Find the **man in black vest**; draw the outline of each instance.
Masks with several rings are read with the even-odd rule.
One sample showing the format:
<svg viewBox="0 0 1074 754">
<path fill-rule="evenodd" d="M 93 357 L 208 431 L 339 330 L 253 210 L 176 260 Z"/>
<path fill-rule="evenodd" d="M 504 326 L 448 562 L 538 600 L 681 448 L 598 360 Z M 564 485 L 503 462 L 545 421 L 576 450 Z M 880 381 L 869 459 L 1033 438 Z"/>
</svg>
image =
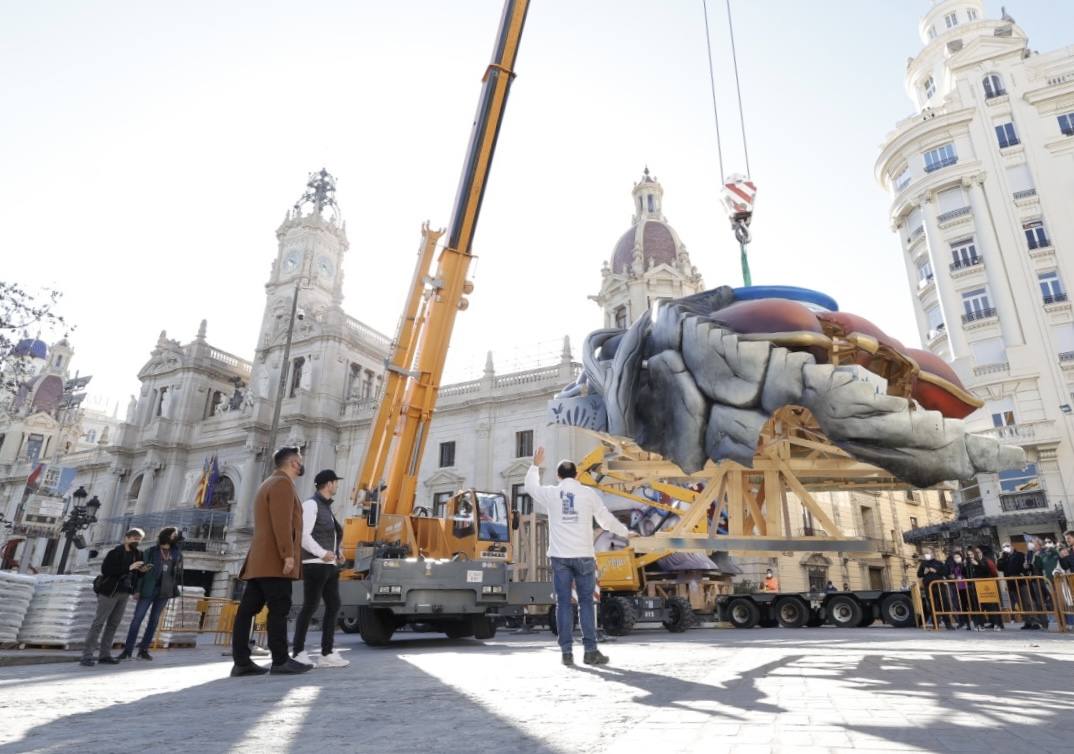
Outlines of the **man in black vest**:
<svg viewBox="0 0 1074 754">
<path fill-rule="evenodd" d="M 293 656 L 299 662 L 324 667 L 345 667 L 350 663 L 333 649 L 335 627 L 340 606 L 338 561 L 341 563 L 342 529 L 330 508 L 340 479 L 333 470 L 322 470 L 314 478 L 316 493 L 302 504 L 302 544 L 304 595 L 302 608 L 297 618 L 293 646 Z M 304 648 L 305 640 L 311 618 L 322 598 L 325 604 L 322 626 L 321 654 L 314 663 Z"/>
</svg>

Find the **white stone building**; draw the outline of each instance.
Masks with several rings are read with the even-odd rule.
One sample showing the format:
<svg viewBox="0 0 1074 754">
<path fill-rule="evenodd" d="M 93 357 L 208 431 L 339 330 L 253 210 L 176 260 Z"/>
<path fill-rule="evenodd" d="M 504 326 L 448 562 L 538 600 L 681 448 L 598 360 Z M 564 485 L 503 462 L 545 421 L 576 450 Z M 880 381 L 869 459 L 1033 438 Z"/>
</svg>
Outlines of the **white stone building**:
<svg viewBox="0 0 1074 754">
<path fill-rule="evenodd" d="M 916 110 L 887 136 L 875 169 L 878 181 L 892 194 L 891 222 L 900 240 L 921 340 L 927 348 L 950 362 L 965 385 L 986 404 L 967 419 L 970 428 L 1025 447 L 1029 464 L 1022 472 L 979 476 L 975 483 L 963 484 L 959 511 L 964 540 L 1021 539 L 1021 534 L 1055 534 L 1074 514 L 1074 327 L 1067 289 L 1074 277 L 1074 46 L 1041 54 L 1029 48 L 1027 35 L 1004 10 L 1001 19 L 987 18 L 980 0 L 934 0 L 919 27 L 923 49 L 906 63 L 906 88 Z"/>
</svg>

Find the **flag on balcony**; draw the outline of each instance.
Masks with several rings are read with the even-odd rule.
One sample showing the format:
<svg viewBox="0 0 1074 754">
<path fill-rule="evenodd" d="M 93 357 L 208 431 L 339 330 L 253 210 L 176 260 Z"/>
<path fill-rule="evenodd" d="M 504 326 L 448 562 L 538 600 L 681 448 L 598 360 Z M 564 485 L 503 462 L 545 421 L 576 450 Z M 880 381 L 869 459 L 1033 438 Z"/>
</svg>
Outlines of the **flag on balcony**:
<svg viewBox="0 0 1074 754">
<path fill-rule="evenodd" d="M 203 469 L 194 493 L 193 500 L 195 507 L 201 507 L 207 489 L 209 474 L 209 463 L 207 457 L 203 463 Z"/>
<path fill-rule="evenodd" d="M 217 456 L 214 455 L 209 462 L 208 468 L 207 481 L 203 497 L 198 506 L 206 508 L 211 507 L 216 486 L 219 480 L 220 475 Z"/>
</svg>

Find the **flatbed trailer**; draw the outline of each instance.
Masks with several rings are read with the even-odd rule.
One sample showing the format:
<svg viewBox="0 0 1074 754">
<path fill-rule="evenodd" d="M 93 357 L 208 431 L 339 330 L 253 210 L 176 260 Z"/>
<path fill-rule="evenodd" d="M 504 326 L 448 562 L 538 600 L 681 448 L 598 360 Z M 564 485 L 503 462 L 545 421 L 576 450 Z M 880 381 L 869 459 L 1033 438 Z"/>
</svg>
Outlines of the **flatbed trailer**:
<svg viewBox="0 0 1074 754">
<path fill-rule="evenodd" d="M 843 628 L 864 627 L 878 621 L 894 627 L 913 627 L 916 623 L 911 596 L 908 590 L 864 590 L 860 591 L 791 593 L 783 592 L 766 592 L 726 595 L 717 598 L 717 613 L 720 620 L 729 623 L 736 628 L 775 627 L 793 628 L 828 624 Z"/>
</svg>

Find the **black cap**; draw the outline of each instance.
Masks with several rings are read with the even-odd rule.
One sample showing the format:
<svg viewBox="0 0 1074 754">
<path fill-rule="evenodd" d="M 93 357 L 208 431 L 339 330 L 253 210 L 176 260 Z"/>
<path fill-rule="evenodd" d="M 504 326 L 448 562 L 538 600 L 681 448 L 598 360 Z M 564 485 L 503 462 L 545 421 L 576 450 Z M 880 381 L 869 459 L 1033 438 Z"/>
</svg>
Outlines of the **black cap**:
<svg viewBox="0 0 1074 754">
<path fill-rule="evenodd" d="M 338 476 L 333 470 L 326 469 L 317 473 L 314 479 L 315 487 L 319 488 L 324 485 L 332 481 L 340 480 L 343 478 Z"/>
</svg>

